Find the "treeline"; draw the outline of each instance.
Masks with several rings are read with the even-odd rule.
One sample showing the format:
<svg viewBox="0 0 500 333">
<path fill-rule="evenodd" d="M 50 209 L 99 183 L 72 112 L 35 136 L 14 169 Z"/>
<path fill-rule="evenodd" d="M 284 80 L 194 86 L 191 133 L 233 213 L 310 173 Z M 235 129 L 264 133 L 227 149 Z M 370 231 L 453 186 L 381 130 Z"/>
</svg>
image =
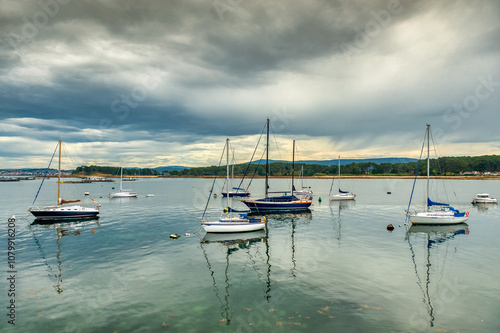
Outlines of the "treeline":
<svg viewBox="0 0 500 333">
<path fill-rule="evenodd" d="M 438 176 L 440 175 L 444 176 L 461 175 L 468 172 L 500 172 L 500 155 L 483 155 L 485 156 L 445 157 L 430 160 L 430 174 Z M 396 163 L 383 163 L 377 164 L 373 162 L 353 163 L 341 166 L 341 171 L 342 175 L 415 175 L 417 168 L 419 169 L 419 175 L 426 175 L 427 171 L 427 165 L 426 160 L 422 160 L 419 167 L 418 162 Z M 226 166 L 211 166 L 207 167 L 201 167 L 163 172 L 163 174 L 175 176 L 208 176 L 221 175 L 225 176 L 226 172 Z M 303 176 L 313 176 L 336 175 L 338 172 L 338 165 L 332 165 L 331 166 L 316 164 L 309 164 L 295 163 L 295 175 L 298 176 L 303 168 Z M 242 176 L 251 177 L 252 175 L 265 176 L 265 164 L 257 165 L 239 164 L 231 167 L 231 171 L 236 176 Z M 273 176 L 291 176 L 292 170 L 292 164 L 287 162 L 275 162 L 270 164 L 270 174 Z"/>
<path fill-rule="evenodd" d="M 72 173 L 74 175 L 88 175 L 88 176 L 97 174 L 112 175 L 120 175 L 120 167 L 102 166 L 91 165 L 89 166 L 80 166 L 75 169 Z M 135 168 L 123 168 L 123 176 L 143 176 L 160 175 L 160 172 L 155 169 L 149 168 L 141 168 L 143 169 Z"/>
</svg>

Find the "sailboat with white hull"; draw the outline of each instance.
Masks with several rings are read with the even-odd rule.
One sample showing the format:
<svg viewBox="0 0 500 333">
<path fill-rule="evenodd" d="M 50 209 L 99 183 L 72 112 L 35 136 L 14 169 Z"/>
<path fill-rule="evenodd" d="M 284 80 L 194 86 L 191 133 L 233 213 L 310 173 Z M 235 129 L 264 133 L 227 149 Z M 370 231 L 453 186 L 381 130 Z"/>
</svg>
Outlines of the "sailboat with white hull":
<svg viewBox="0 0 500 333">
<path fill-rule="evenodd" d="M 123 189 L 122 182 L 123 184 L 123 169 L 124 168 L 120 167 L 121 172 L 120 177 L 120 188 L 119 192 L 111 193 L 109 194 L 109 198 L 121 198 L 138 197 L 138 194 L 135 192 L 131 192 L 131 190 L 127 189 Z"/>
<path fill-rule="evenodd" d="M 294 172 L 295 142 L 293 141 L 294 145 L 293 150 L 292 175 L 292 186 L 291 195 L 288 195 L 269 197 L 269 158 L 269 119 L 266 120 L 267 132 L 266 155 L 266 166 L 265 189 L 265 198 L 259 199 L 246 199 L 241 201 L 253 212 L 267 212 L 271 211 L 276 212 L 293 212 L 308 211 L 313 201 L 309 197 L 299 198 L 294 195 L 295 190 L 293 182 Z"/>
<path fill-rule="evenodd" d="M 427 126 L 424 141 L 424 145 L 427 141 L 427 172 L 426 195 L 427 199 L 425 203 L 425 210 L 411 214 L 408 210 L 407 212 L 409 218 L 413 225 L 440 225 L 459 224 L 468 220 L 469 212 L 461 212 L 446 203 L 434 202 L 429 197 L 430 162 L 430 126 L 428 123 Z M 410 205 L 411 203 L 411 197 L 410 199 Z M 417 174 L 418 176 L 418 169 Z M 413 189 L 412 194 L 413 196 Z"/>
<path fill-rule="evenodd" d="M 330 201 L 338 201 L 353 200 L 355 199 L 356 195 L 348 191 L 342 191 L 340 187 L 340 154 L 338 157 L 338 194 L 332 195 L 331 194 L 331 189 L 330 190 Z M 334 187 L 333 186 L 333 180 L 335 179 L 332 179 L 332 184 L 331 188 Z"/>
<path fill-rule="evenodd" d="M 99 214 L 99 206 L 91 208 L 78 205 L 73 205 L 69 206 L 65 204 L 81 202 L 81 200 L 65 200 L 61 198 L 61 150 L 62 140 L 59 140 L 58 144 L 59 152 L 58 179 L 57 184 L 58 184 L 57 203 L 55 206 L 48 206 L 41 208 L 34 206 L 28 209 L 38 220 L 54 220 L 71 219 L 94 218 Z M 43 184 L 45 177 L 44 177 L 37 194 L 33 202 L 33 206 L 35 204 L 38 194 Z"/>
<path fill-rule="evenodd" d="M 228 215 L 222 217 L 216 221 L 201 221 L 201 224 L 207 233 L 225 233 L 244 232 L 255 231 L 264 229 L 266 222 L 266 217 L 261 217 L 247 216 L 247 213 L 240 213 L 239 216 L 231 216 L 229 215 L 232 210 L 229 206 L 229 201 L 230 197 L 226 195 L 227 201 L 227 208 L 225 208 L 224 213 Z M 229 184 L 229 138 L 226 139 L 227 165 L 226 184 Z"/>
</svg>

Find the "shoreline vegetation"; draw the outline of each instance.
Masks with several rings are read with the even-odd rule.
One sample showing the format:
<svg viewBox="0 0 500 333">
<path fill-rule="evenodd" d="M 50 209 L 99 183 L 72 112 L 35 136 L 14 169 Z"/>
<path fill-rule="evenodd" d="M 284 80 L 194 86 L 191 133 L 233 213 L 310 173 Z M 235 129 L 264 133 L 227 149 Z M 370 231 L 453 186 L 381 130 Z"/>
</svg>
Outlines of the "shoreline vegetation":
<svg viewBox="0 0 500 333">
<path fill-rule="evenodd" d="M 414 179 L 416 176 L 404 175 L 341 175 L 341 179 Z M 466 180 L 500 180 L 500 176 L 483 176 L 485 175 L 469 176 L 458 175 L 456 176 L 430 176 L 430 179 L 443 179 Z M 200 176 L 184 175 L 138 175 L 129 177 L 138 179 L 145 178 L 145 179 L 152 178 L 204 178 L 211 179 L 215 176 L 202 175 Z M 75 174 L 73 175 L 61 176 L 61 178 L 76 178 L 101 177 L 106 178 L 119 179 L 119 176 L 100 174 L 91 175 Z M 323 175 L 319 176 L 304 176 L 303 179 L 328 179 L 337 178 L 339 175 Z M 270 179 L 289 179 L 289 176 L 269 176 Z M 255 176 L 254 179 L 264 179 L 266 176 Z M 426 179 L 426 176 L 418 176 L 417 179 Z M 241 176 L 234 176 L 234 179 L 241 179 Z M 57 176 L 52 175 L 46 177 L 52 178 L 56 178 Z M 224 178 L 224 176 L 219 175 L 218 178 Z"/>
<path fill-rule="evenodd" d="M 429 171 L 432 178 L 449 179 L 500 179 L 500 155 L 484 155 L 482 156 L 473 156 L 445 157 L 430 159 Z M 427 173 L 427 163 L 415 161 L 396 163 L 385 162 L 378 164 L 372 161 L 365 160 L 364 162 L 354 162 L 340 166 L 342 178 L 367 179 L 389 178 L 400 179 L 413 179 L 417 173 L 419 177 L 425 177 Z M 128 178 L 151 177 L 196 178 L 212 178 L 216 176 L 221 177 L 226 171 L 226 165 L 216 166 L 212 165 L 205 167 L 170 167 L 148 168 L 123 168 L 123 176 Z M 293 173 L 296 178 L 317 179 L 330 179 L 338 175 L 338 165 L 332 165 L 313 163 L 296 163 L 293 170 L 291 162 L 282 162 L 274 161 L 269 164 L 271 178 L 290 178 Z M 91 166 L 80 166 L 71 172 L 71 176 L 78 177 L 119 177 L 119 167 L 89 165 Z M 233 164 L 232 169 L 235 178 L 261 178 L 265 176 L 265 166 L 260 160 L 258 164 Z"/>
</svg>

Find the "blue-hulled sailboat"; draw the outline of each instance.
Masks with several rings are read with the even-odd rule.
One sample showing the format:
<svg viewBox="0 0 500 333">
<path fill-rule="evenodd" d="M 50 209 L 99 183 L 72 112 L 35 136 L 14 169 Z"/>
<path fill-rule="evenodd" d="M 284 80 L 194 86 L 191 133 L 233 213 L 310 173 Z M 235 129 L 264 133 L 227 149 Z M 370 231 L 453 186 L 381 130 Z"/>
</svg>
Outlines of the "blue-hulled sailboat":
<svg viewBox="0 0 500 333">
<path fill-rule="evenodd" d="M 267 129 L 266 156 L 265 194 L 265 197 L 261 199 L 246 199 L 241 201 L 253 212 L 293 212 L 308 211 L 313 201 L 308 197 L 300 198 L 294 195 L 295 190 L 293 182 L 295 146 L 295 140 L 293 146 L 292 178 L 292 186 L 291 195 L 274 196 L 272 197 L 269 196 L 269 120 L 268 118 L 266 123 Z"/>
<path fill-rule="evenodd" d="M 91 208 L 78 205 L 67 206 L 66 204 L 79 202 L 82 200 L 65 200 L 61 198 L 61 192 L 60 188 L 61 182 L 61 150 L 62 140 L 59 140 L 58 144 L 59 152 L 58 182 L 57 204 L 54 206 L 48 206 L 43 208 L 35 207 L 31 207 L 28 211 L 32 213 L 36 218 L 38 220 L 58 220 L 71 219 L 94 218 L 99 215 L 99 205 Z M 38 196 L 38 194 L 43 184 L 44 177 L 33 203 L 34 204 Z"/>
</svg>

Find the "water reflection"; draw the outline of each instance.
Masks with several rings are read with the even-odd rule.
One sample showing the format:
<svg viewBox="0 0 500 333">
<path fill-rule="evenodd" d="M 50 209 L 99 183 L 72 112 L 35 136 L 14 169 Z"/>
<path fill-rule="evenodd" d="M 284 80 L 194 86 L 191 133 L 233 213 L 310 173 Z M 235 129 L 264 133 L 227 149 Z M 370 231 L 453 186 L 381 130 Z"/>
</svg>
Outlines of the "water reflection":
<svg viewBox="0 0 500 333">
<path fill-rule="evenodd" d="M 498 204 L 486 203 L 473 203 L 472 206 L 476 208 L 479 211 L 486 212 L 490 209 L 496 209 L 498 206 Z"/>
<path fill-rule="evenodd" d="M 265 260 L 267 268 L 265 280 L 264 284 L 266 285 L 265 292 L 266 299 L 270 299 L 271 284 L 270 280 L 271 268 L 269 257 L 269 245 L 267 241 L 268 237 L 268 229 L 262 230 L 252 232 L 238 233 L 206 233 L 201 242 L 201 246 L 213 283 L 215 295 L 221 305 L 221 312 L 222 320 L 226 325 L 230 325 L 231 321 L 230 314 L 231 314 L 230 297 L 230 285 L 231 287 L 229 272 L 230 260 L 230 256 L 234 254 L 238 251 L 245 251 L 259 279 L 262 277 L 257 267 L 256 259 L 258 255 L 260 242 L 265 244 Z M 221 282 L 216 279 L 216 273 L 210 260 L 207 251 L 207 247 L 214 245 L 221 247 L 225 254 L 225 263 L 223 288 L 224 296 L 221 296 Z M 257 251 L 253 255 L 250 250 L 253 247 Z"/>
<path fill-rule="evenodd" d="M 76 219 L 63 222 L 54 223 L 54 221 L 48 224 L 47 220 L 37 220 L 35 219 L 33 223 L 29 225 L 29 229 L 31 232 L 39 251 L 41 259 L 47 268 L 49 275 L 54 281 L 54 288 L 59 295 L 63 292 L 62 285 L 63 281 L 62 274 L 62 262 L 61 258 L 62 250 L 62 237 L 77 236 L 83 232 L 83 226 L 93 224 L 95 223 L 98 227 L 100 226 L 98 217 L 93 219 L 84 219 L 80 220 Z M 40 241 L 40 235 L 36 235 L 45 230 L 55 230 L 57 237 L 56 241 L 57 247 L 57 252 L 56 256 L 57 268 L 55 269 L 50 265 L 49 260 Z"/>
<path fill-rule="evenodd" d="M 290 228 L 291 248 L 291 260 L 292 266 L 290 270 L 293 277 L 296 278 L 296 263 L 295 254 L 296 250 L 295 241 L 295 237 L 296 229 L 298 225 L 307 225 L 311 223 L 312 217 L 312 213 L 310 210 L 307 212 L 296 213 L 292 213 L 270 214 L 265 216 L 268 220 L 268 227 L 277 228 Z"/>
<path fill-rule="evenodd" d="M 453 290 L 446 289 L 450 287 L 444 277 L 448 252 L 448 247 L 449 241 L 455 238 L 456 236 L 469 234 L 468 224 L 464 223 L 453 225 L 437 225 L 433 226 L 423 225 L 414 225 L 410 227 L 406 234 L 406 240 L 408 241 L 412 255 L 412 259 L 417 280 L 417 284 L 422 293 L 422 300 L 426 307 L 428 317 L 429 326 L 433 328 L 436 315 L 439 311 L 436 311 L 434 303 L 437 303 L 442 306 L 444 302 L 449 302 L 449 298 L 444 294 Z M 423 266 L 426 268 L 422 278 L 417 261 L 415 250 L 412 243 L 412 241 L 422 240 L 425 247 L 424 259 Z M 436 293 L 431 296 L 431 280 L 433 280 L 433 289 Z M 445 251 L 439 249 L 444 246 Z M 452 253 L 457 251 L 456 247 Z M 426 281 L 422 282 L 423 278 Z"/>
<path fill-rule="evenodd" d="M 349 210 L 350 209 L 356 205 L 356 201 L 352 200 L 349 200 L 345 201 L 328 201 L 330 202 L 329 206 L 330 208 L 331 216 L 333 217 L 334 223 L 333 228 L 336 229 L 336 236 L 339 246 L 341 242 L 341 234 L 342 224 L 341 211 Z"/>
</svg>

